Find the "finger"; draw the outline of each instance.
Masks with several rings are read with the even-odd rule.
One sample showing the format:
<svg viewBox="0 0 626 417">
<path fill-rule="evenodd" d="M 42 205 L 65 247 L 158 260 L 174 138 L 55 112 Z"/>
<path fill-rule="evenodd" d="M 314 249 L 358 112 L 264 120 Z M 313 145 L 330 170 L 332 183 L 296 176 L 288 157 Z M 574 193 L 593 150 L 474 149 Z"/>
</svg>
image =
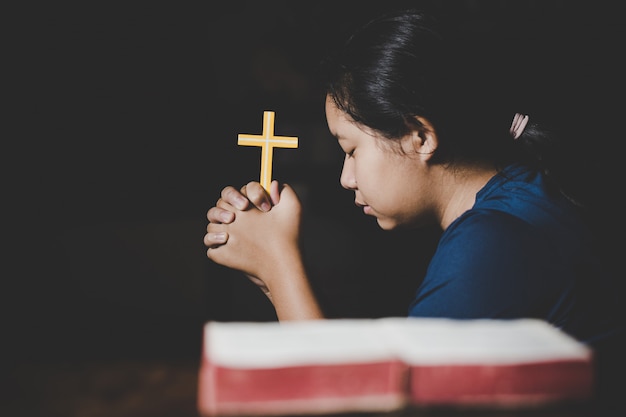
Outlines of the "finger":
<svg viewBox="0 0 626 417">
<path fill-rule="evenodd" d="M 222 190 L 221 194 L 221 198 L 239 210 L 244 210 L 249 207 L 249 202 L 245 195 L 241 192 L 231 186 L 227 186 Z"/>
<path fill-rule="evenodd" d="M 280 193 L 278 181 L 274 180 L 273 180 L 270 185 L 270 197 L 273 205 L 275 205 L 279 203 L 280 199 Z"/>
<path fill-rule="evenodd" d="M 217 206 L 209 209 L 207 213 L 207 217 L 210 223 L 223 223 L 228 224 L 233 222 L 235 218 L 235 214 L 227 209 L 221 206 Z M 218 201 L 218 205 L 221 205 L 220 201 Z"/>
<path fill-rule="evenodd" d="M 219 232 L 208 232 L 204 237 L 203 241 L 205 245 L 210 248 L 214 248 L 224 244 L 228 241 L 228 233 L 221 231 Z"/>
<path fill-rule="evenodd" d="M 262 211 L 266 212 L 271 209 L 271 202 L 269 196 L 267 192 L 261 185 L 261 184 L 255 181 L 252 181 L 244 186 L 247 197 L 250 202 L 256 207 Z"/>
</svg>

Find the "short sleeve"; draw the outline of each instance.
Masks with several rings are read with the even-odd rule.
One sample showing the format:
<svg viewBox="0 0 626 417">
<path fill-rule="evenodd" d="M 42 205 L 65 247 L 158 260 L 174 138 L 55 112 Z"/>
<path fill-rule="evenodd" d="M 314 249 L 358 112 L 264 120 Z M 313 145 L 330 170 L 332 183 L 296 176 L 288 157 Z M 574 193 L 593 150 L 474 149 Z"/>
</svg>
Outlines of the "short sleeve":
<svg viewBox="0 0 626 417">
<path fill-rule="evenodd" d="M 544 317 L 550 307 L 549 301 L 558 289 L 549 281 L 551 266 L 554 262 L 555 251 L 550 248 L 549 244 L 533 226 L 515 216 L 495 210 L 477 210 L 461 217 L 446 230 L 429 265 L 424 279 L 409 310 L 410 316 L 462 318 L 510 318 L 522 316 Z"/>
</svg>

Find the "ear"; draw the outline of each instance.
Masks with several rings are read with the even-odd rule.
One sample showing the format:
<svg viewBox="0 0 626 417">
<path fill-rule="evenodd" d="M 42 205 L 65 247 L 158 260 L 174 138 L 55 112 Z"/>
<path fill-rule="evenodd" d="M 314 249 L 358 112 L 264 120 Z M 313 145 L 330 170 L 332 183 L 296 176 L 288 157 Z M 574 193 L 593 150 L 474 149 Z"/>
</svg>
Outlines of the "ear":
<svg viewBox="0 0 626 417">
<path fill-rule="evenodd" d="M 438 146 L 438 137 L 432 123 L 426 118 L 419 116 L 415 116 L 415 122 L 413 129 L 402 141 L 402 147 L 405 151 L 419 154 L 423 157 L 430 159 L 434 153 Z"/>
</svg>

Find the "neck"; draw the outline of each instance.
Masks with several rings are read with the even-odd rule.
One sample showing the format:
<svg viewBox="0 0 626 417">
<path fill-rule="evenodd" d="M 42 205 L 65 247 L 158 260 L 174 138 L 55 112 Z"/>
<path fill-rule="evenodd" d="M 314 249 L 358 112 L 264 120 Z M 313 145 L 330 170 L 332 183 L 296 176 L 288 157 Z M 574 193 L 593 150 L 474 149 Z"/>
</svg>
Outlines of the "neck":
<svg viewBox="0 0 626 417">
<path fill-rule="evenodd" d="M 447 185 L 442 190 L 439 220 L 441 228 L 444 230 L 455 220 L 465 212 L 473 207 L 476 199 L 476 195 L 497 172 L 494 168 L 477 167 L 444 169 L 444 179 L 443 183 Z"/>
</svg>

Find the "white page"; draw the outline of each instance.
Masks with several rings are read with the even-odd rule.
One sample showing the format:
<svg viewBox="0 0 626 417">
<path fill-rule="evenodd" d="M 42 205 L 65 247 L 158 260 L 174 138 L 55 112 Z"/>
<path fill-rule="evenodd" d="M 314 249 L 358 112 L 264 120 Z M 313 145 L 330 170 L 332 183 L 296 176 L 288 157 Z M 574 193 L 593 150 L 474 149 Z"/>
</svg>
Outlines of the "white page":
<svg viewBox="0 0 626 417">
<path fill-rule="evenodd" d="M 213 362 L 232 367 L 253 367 L 258 368 L 310 364 L 360 363 L 398 359 L 410 364 L 431 364 L 476 363 L 503 364 L 545 361 L 557 359 L 590 359 L 590 349 L 543 321 L 531 319 L 511 320 L 461 320 L 395 317 L 379 319 L 338 319 L 292 322 L 269 322 L 255 323 L 233 322 L 226 323 L 214 322 L 207 323 L 205 329 L 205 352 Z"/>
</svg>

